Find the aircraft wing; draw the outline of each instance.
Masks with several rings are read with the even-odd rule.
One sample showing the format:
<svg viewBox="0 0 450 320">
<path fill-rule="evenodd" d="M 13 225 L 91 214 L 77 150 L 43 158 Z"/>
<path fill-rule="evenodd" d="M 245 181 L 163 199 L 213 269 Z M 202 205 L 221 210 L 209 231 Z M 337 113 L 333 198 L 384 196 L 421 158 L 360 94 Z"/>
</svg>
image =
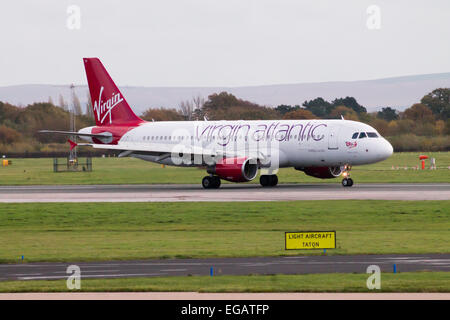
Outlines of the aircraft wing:
<svg viewBox="0 0 450 320">
<path fill-rule="evenodd" d="M 212 158 L 221 158 L 225 157 L 229 158 L 234 157 L 242 157 L 244 156 L 261 160 L 266 160 L 266 156 L 262 150 L 229 150 L 218 148 L 211 148 L 192 145 L 177 144 L 153 143 L 120 142 L 117 145 L 107 144 L 81 143 L 77 146 L 90 146 L 99 149 L 113 150 L 124 151 L 118 156 L 121 157 L 128 156 L 134 152 L 138 152 L 164 155 L 179 154 L 188 155 L 186 154 L 195 155 L 200 155 L 204 157 L 206 156 Z"/>
<path fill-rule="evenodd" d="M 206 156 L 213 159 L 217 158 L 246 157 L 257 159 L 265 163 L 270 157 L 270 152 L 266 150 L 257 149 L 243 150 L 232 150 L 210 147 L 203 147 L 196 145 L 175 144 L 157 143 L 143 143 L 122 141 L 117 144 L 77 143 L 69 141 L 72 149 L 77 146 L 88 146 L 99 149 L 124 151 L 118 157 L 124 157 L 130 155 L 134 152 L 147 153 L 160 156 L 165 158 L 169 157 L 172 153 L 176 154 L 191 155 L 200 155 L 204 157 Z M 50 133 L 83 137 L 88 137 L 102 139 L 111 138 L 112 134 L 108 132 L 93 134 L 67 131 L 51 130 L 40 130 L 39 133 Z"/>
</svg>

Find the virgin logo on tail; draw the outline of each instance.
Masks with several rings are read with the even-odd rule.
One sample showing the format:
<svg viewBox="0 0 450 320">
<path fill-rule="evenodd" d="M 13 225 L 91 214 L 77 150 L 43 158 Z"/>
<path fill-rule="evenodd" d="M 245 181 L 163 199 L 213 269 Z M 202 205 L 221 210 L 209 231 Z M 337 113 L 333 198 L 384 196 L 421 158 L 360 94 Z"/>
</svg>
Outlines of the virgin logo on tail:
<svg viewBox="0 0 450 320">
<path fill-rule="evenodd" d="M 94 101 L 94 104 L 93 108 L 95 113 L 96 113 L 97 119 L 102 125 L 106 119 L 109 115 L 109 123 L 112 124 L 112 118 L 111 113 L 112 109 L 118 105 L 118 104 L 124 100 L 121 96 L 120 92 L 118 93 L 112 93 L 112 97 L 105 101 L 102 100 L 102 94 L 104 90 L 104 89 L 103 85 L 100 90 L 99 96 L 98 100 Z"/>
</svg>

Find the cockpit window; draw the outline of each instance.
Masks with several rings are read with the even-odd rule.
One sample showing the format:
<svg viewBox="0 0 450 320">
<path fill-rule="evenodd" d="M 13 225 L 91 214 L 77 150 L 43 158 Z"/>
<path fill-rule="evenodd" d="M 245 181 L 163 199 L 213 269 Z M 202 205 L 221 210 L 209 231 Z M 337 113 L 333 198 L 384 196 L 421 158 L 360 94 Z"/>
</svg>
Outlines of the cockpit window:
<svg viewBox="0 0 450 320">
<path fill-rule="evenodd" d="M 359 139 L 366 138 L 367 137 L 365 132 L 361 132 L 359 135 Z"/>
<path fill-rule="evenodd" d="M 360 133 L 357 132 L 352 135 L 352 139 L 357 139 L 358 138 L 358 134 Z"/>
<path fill-rule="evenodd" d="M 367 132 L 367 136 L 371 138 L 377 138 L 378 137 L 377 133 L 373 132 Z"/>
</svg>

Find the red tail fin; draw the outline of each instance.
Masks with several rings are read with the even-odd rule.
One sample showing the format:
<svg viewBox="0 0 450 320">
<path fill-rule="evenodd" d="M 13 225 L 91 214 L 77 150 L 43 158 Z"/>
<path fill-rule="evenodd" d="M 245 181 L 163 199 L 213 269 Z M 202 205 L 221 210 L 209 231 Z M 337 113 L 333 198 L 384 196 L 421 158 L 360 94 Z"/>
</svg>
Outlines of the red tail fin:
<svg viewBox="0 0 450 320">
<path fill-rule="evenodd" d="M 108 126 L 112 125 L 119 126 L 135 126 L 140 124 L 143 120 L 136 116 L 100 61 L 98 58 L 83 58 L 84 62 L 90 93 L 96 124 L 98 126 Z"/>
</svg>

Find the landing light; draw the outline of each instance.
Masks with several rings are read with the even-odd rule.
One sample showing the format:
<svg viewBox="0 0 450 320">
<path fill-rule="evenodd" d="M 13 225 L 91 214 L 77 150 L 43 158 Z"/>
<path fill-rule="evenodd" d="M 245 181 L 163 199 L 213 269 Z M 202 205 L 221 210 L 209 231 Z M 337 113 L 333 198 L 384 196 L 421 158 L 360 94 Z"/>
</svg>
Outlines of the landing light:
<svg viewBox="0 0 450 320">
<path fill-rule="evenodd" d="M 343 172 L 342 176 L 343 174 L 343 177 L 347 177 L 348 176 L 348 172 Z"/>
</svg>

